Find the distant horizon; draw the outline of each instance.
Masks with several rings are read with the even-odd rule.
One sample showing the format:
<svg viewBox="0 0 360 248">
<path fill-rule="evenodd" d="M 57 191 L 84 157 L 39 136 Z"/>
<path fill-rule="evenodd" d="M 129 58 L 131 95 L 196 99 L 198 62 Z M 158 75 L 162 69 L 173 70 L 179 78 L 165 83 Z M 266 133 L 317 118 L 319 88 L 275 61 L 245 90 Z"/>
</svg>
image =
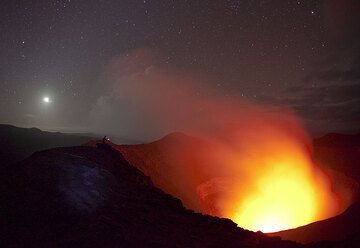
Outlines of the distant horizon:
<svg viewBox="0 0 360 248">
<path fill-rule="evenodd" d="M 105 135 L 111 138 L 111 140 L 121 142 L 117 144 L 120 144 L 125 141 L 126 142 L 130 142 L 127 144 L 133 144 L 150 142 L 161 139 L 162 138 L 170 134 L 179 132 L 183 133 L 184 132 L 174 130 L 163 135 L 159 135 L 159 136 L 153 139 L 149 139 L 139 140 L 128 138 L 123 138 L 119 137 L 115 134 L 97 133 L 89 132 L 78 130 L 72 130 L 69 128 L 62 128 L 56 129 L 52 128 L 48 128 L 33 126 L 19 125 L 7 123 L 0 123 L 0 125 L 2 125 L 13 126 L 13 127 L 29 129 L 34 128 L 47 132 L 57 132 L 65 134 L 79 135 L 90 136 L 94 136 L 94 138 L 99 138 L 99 139 L 105 136 Z M 335 130 L 333 131 L 323 132 L 319 132 L 314 135 L 315 134 L 308 133 L 311 138 L 314 139 L 320 138 L 328 134 L 337 134 L 352 135 L 356 135 L 360 134 L 360 130 L 356 130 L 351 131 L 349 130 L 343 131 Z M 190 134 L 184 133 L 188 135 Z"/>
</svg>

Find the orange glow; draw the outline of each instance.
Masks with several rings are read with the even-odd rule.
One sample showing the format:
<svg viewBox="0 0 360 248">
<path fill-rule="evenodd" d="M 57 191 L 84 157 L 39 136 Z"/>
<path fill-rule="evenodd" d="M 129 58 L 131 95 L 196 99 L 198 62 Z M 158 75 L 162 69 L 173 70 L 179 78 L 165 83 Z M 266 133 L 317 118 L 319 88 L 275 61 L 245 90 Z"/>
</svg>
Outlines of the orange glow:
<svg viewBox="0 0 360 248">
<path fill-rule="evenodd" d="M 129 147 L 120 149 L 132 163 L 139 166 L 146 174 L 150 175 L 155 184 L 167 192 L 181 199 L 185 206 L 203 213 L 231 219 L 241 227 L 246 229 L 268 233 L 294 228 L 334 216 L 344 210 L 347 205 L 341 206 L 341 196 L 334 192 L 330 178 L 313 163 L 311 146 L 303 131 L 290 125 L 285 130 L 278 119 L 267 118 L 267 127 L 262 126 L 262 122 L 257 122 L 256 118 L 251 120 L 251 125 L 242 126 L 239 133 L 230 129 L 228 135 L 224 132 L 222 137 L 208 140 L 177 137 L 145 145 L 141 149 Z M 156 151 L 162 151 L 163 155 L 157 155 Z M 144 156 L 144 160 L 139 160 L 140 156 Z"/>
<path fill-rule="evenodd" d="M 247 120 L 242 123 L 220 129 L 210 138 L 202 135 L 203 139 L 178 137 L 145 145 L 141 149 L 129 147 L 121 150 L 131 163 L 139 166 L 146 174 L 150 175 L 155 184 L 165 191 L 181 199 L 185 207 L 207 214 L 231 219 L 241 227 L 246 229 L 268 233 L 294 228 L 334 216 L 340 213 L 348 206 L 341 201 L 344 197 L 333 191 L 331 179 L 314 163 L 310 140 L 300 126 L 295 118 L 288 114 L 281 116 L 269 116 L 252 107 L 252 115 L 247 115 Z M 160 155 L 156 155 L 158 151 L 164 152 Z M 139 159 L 144 156 L 143 160 Z"/>
<path fill-rule="evenodd" d="M 175 131 L 183 132 L 195 138 L 187 136 L 172 136 L 153 143 L 135 146 L 123 146 L 119 148 L 126 158 L 150 177 L 156 186 L 180 199 L 187 208 L 203 213 L 233 219 L 239 226 L 255 231 L 272 232 L 296 227 L 334 216 L 344 210 L 350 203 L 352 192 L 344 190 L 321 170 L 313 159 L 311 139 L 303 128 L 302 122 L 289 107 L 258 104 L 234 97 L 225 97 L 209 86 L 208 79 L 201 75 L 190 75 L 175 71 L 167 67 L 163 68 L 153 61 L 156 56 L 148 51 L 140 50 L 113 60 L 108 67 L 107 77 L 114 82 L 113 94 L 117 96 L 114 100 L 127 98 L 138 114 L 138 127 L 128 127 L 137 134 L 145 134 L 152 129 L 159 136 Z M 110 116 L 110 120 L 120 115 L 121 122 L 113 122 L 115 126 L 122 127 L 128 117 L 121 112 L 116 112 Z M 103 108 L 102 100 L 99 107 Z M 119 131 L 124 132 L 125 128 Z"/>
<path fill-rule="evenodd" d="M 285 151 L 280 151 L 280 155 L 272 159 L 262 158 L 258 159 L 257 163 L 263 163 L 263 171 L 258 175 L 254 176 L 252 187 L 239 201 L 234 203 L 235 207 L 233 211 L 225 214 L 240 226 L 255 231 L 259 230 L 263 232 L 274 232 L 304 225 L 318 220 L 324 218 L 329 210 L 323 208 L 327 202 L 322 202 L 325 196 L 327 199 L 326 185 L 314 176 L 308 161 L 301 154 L 293 154 L 291 157 L 286 155 Z"/>
<path fill-rule="evenodd" d="M 232 194 L 219 198 L 219 208 L 220 215 L 231 219 L 240 226 L 253 231 L 272 232 L 294 228 L 335 215 L 338 211 L 338 197 L 332 192 L 330 183 L 326 176 L 313 163 L 311 159 L 311 152 L 300 142 L 273 127 L 273 130 L 259 130 L 248 140 L 248 144 L 242 146 L 239 156 L 236 155 L 228 161 L 230 167 L 240 168 L 236 172 L 243 175 L 242 181 L 237 182 L 235 177 L 231 187 Z"/>
</svg>

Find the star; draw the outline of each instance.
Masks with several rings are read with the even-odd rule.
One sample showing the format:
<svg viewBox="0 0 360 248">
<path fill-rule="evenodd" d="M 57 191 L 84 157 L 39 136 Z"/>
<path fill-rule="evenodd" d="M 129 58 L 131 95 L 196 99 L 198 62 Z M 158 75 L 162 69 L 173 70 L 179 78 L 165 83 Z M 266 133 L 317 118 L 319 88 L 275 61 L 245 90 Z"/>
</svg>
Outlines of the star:
<svg viewBox="0 0 360 248">
<path fill-rule="evenodd" d="M 52 102 L 51 101 L 50 97 L 46 96 L 44 97 L 43 97 L 42 101 L 44 104 L 48 104 Z"/>
</svg>

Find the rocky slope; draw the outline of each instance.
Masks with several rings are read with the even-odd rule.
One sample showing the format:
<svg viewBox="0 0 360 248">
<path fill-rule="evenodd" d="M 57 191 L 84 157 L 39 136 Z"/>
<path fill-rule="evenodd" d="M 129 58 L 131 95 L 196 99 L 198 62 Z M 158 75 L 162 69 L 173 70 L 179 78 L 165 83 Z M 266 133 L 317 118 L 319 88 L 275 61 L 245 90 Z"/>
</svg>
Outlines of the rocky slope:
<svg viewBox="0 0 360 248">
<path fill-rule="evenodd" d="M 278 238 L 266 239 L 262 234 L 255 234 L 238 228 L 231 221 L 198 214 L 183 208 L 180 201 L 170 196 L 153 186 L 151 180 L 127 162 L 130 162 L 147 175 L 152 175 L 152 180 L 156 186 L 165 189 L 164 185 L 173 185 L 165 191 L 184 200 L 188 195 L 181 192 L 182 185 L 174 183 L 177 173 L 176 168 L 180 165 L 201 164 L 205 157 L 213 156 L 213 147 L 202 140 L 177 133 L 168 136 L 161 140 L 149 144 L 130 146 L 114 146 L 117 151 L 105 146 L 59 148 L 37 153 L 16 165 L 4 166 L 19 160 L 37 150 L 49 147 L 85 143 L 86 137 L 43 132 L 37 129 L 19 129 L 0 125 L 1 162 L 0 171 L 0 212 L 1 232 L 0 247 L 132 247 L 140 246 L 215 247 L 219 246 L 232 247 L 299 247 L 299 244 L 282 242 Z M 360 242 L 359 221 L 359 204 L 356 204 L 339 216 L 295 229 L 275 234 L 284 238 L 306 243 L 311 241 L 328 240 L 307 245 L 307 247 L 357 247 Z M 339 170 L 346 176 L 352 176 L 358 179 L 359 157 L 359 141 L 358 136 L 330 134 L 314 141 L 316 158 L 326 169 Z M 201 151 L 192 156 L 183 156 L 188 150 L 199 149 Z M 190 183 L 186 188 L 195 190 L 195 186 Z M 185 153 L 171 153 L 179 148 Z M 202 207 L 201 202 L 195 202 L 193 206 Z M 202 173 L 201 177 L 205 180 L 210 176 Z M 337 180 L 344 181 L 344 177 L 340 175 Z M 169 177 L 162 174 L 164 170 L 168 172 Z M 192 168 L 198 174 L 196 166 Z M 124 155 L 127 161 L 122 156 L 119 151 Z"/>
<path fill-rule="evenodd" d="M 173 133 L 159 140 L 148 144 L 115 146 L 124 156 L 129 162 L 151 177 L 155 185 L 182 200 L 186 207 L 202 212 L 210 213 L 216 215 L 216 211 L 212 211 L 211 204 L 211 194 L 203 202 L 198 193 L 198 185 L 194 185 L 183 179 L 188 177 L 192 174 L 198 176 L 197 181 L 208 181 L 212 177 L 205 172 L 197 169 L 204 163 L 213 163 L 210 167 L 222 162 L 216 160 L 214 148 L 211 144 L 203 140 L 179 133 Z M 350 151 L 358 151 L 359 148 L 353 147 L 358 145 L 357 136 L 328 135 L 315 141 L 314 146 L 315 158 L 322 168 L 332 179 L 334 191 L 344 196 L 344 204 L 348 204 L 356 201 L 356 197 L 358 190 L 358 183 L 350 172 L 355 172 L 359 167 L 360 155 Z M 287 239 L 305 243 L 323 240 L 340 240 L 360 230 L 359 226 L 355 220 L 360 214 L 359 208 L 355 205 L 339 216 L 305 226 L 292 230 L 271 234 Z M 339 153 L 339 149 L 346 149 L 346 151 L 341 152 L 342 156 L 337 157 L 336 163 L 331 162 L 335 152 Z M 186 173 L 187 176 L 182 177 L 182 170 L 190 171 L 194 173 Z M 195 203 L 193 199 L 199 199 Z M 337 226 L 343 226 L 339 230 Z M 328 148 L 327 152 L 323 151 Z M 345 155 L 349 152 L 349 156 Z"/>
<path fill-rule="evenodd" d="M 147 144 L 133 145 L 113 145 L 128 161 L 139 169 L 145 174 L 151 177 L 155 185 L 170 194 L 182 200 L 183 204 L 187 207 L 200 212 L 203 210 L 203 203 L 198 199 L 197 190 L 198 185 L 193 181 L 207 181 L 212 178 L 201 168 L 203 164 L 211 162 L 216 165 L 216 158 L 213 157 L 215 153 L 214 148 L 211 144 L 200 139 L 180 133 L 172 133 L 159 140 Z M 196 176 L 196 180 L 192 179 Z"/>
<path fill-rule="evenodd" d="M 198 214 L 184 208 L 179 200 L 154 187 L 150 179 L 137 169 L 128 163 L 119 153 L 107 145 L 98 145 L 94 147 L 77 147 L 59 148 L 35 153 L 25 160 L 10 167 L 1 173 L 1 201 L 2 211 L 1 240 L 0 247 L 301 247 L 301 245 L 292 242 L 282 241 L 278 238 L 269 238 L 260 233 L 254 233 L 239 228 L 229 220 Z"/>
<path fill-rule="evenodd" d="M 325 220 L 320 221 L 304 226 L 295 229 L 279 232 L 274 234 L 274 236 L 279 236 L 287 240 L 291 240 L 304 243 L 308 243 L 318 241 L 322 241 L 326 240 L 328 241 L 343 240 L 355 234 L 360 231 L 360 202 L 357 201 L 349 207 L 346 211 L 339 215 Z"/>
</svg>

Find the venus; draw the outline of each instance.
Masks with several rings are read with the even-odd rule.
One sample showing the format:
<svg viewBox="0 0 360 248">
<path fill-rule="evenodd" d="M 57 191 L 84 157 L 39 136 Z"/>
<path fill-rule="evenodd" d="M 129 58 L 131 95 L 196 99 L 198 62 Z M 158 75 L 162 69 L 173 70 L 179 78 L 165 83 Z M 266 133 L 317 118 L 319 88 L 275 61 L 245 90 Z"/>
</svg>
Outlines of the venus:
<svg viewBox="0 0 360 248">
<path fill-rule="evenodd" d="M 44 98 L 43 96 L 42 102 L 47 104 L 50 103 L 51 103 L 51 101 L 50 97 L 45 96 Z"/>
</svg>

